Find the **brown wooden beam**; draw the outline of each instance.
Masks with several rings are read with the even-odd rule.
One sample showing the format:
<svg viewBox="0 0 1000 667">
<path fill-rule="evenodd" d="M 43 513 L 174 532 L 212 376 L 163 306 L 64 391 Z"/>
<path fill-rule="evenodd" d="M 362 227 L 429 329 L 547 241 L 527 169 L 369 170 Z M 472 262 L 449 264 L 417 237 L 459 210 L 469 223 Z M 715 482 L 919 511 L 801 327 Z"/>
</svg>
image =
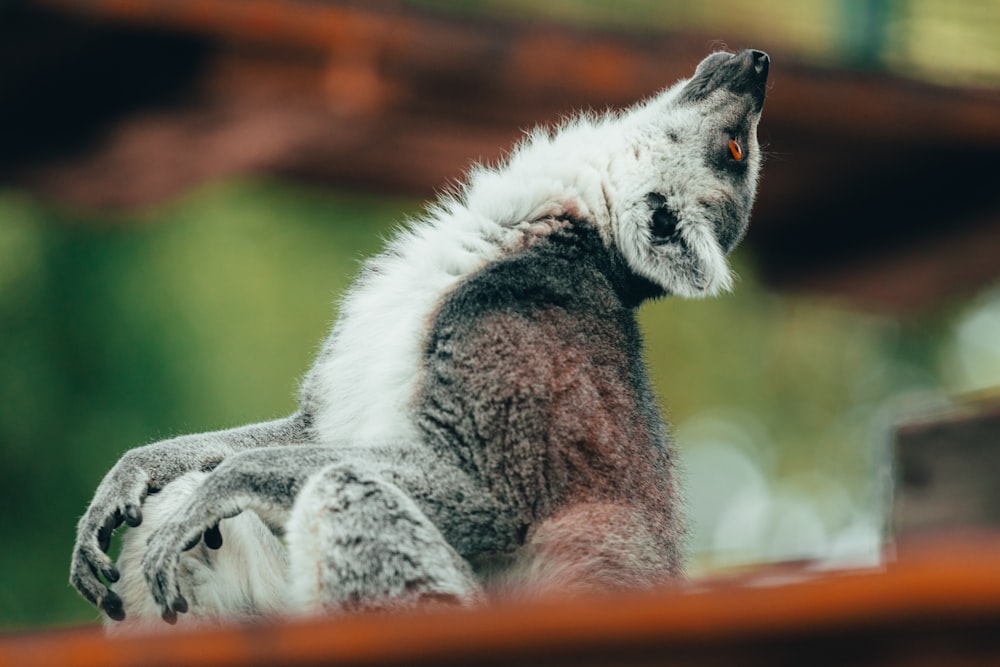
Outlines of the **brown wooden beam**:
<svg viewBox="0 0 1000 667">
<path fill-rule="evenodd" d="M 947 535 L 955 531 L 984 530 L 1000 530 L 1000 447 L 1000 388 L 990 393 L 957 400 L 947 408 L 904 419 L 895 430 L 896 457 L 900 473 L 899 488 L 896 494 L 894 525 L 897 538 L 902 541 Z"/>
<path fill-rule="evenodd" d="M 401 3 L 349 4 L 268 0 L 178 0 L 168 3 L 137 0 L 38 0 L 62 19 L 73 17 L 90 32 L 105 30 L 186 40 L 187 47 L 165 46 L 158 53 L 134 47 L 109 54 L 90 69 L 92 81 L 111 81 L 136 60 L 148 65 L 149 78 L 172 75 L 169 101 L 122 108 L 91 129 L 83 148 L 68 139 L 43 155 L 0 152 L 0 180 L 88 208 L 110 209 L 140 206 L 178 194 L 203 181 L 236 172 L 271 172 L 323 184 L 427 196 L 458 178 L 472 162 L 497 160 L 530 124 L 552 121 L 578 108 L 623 107 L 686 75 L 712 46 L 708 37 L 585 30 L 547 23 L 508 22 L 423 11 Z M 758 44 L 773 56 L 772 80 L 760 134 L 769 155 L 748 242 L 766 278 L 783 289 L 834 293 L 877 308 L 923 308 L 1000 276 L 1000 257 L 990 252 L 1000 223 L 1000 205 L 995 196 L 995 157 L 1000 151 L 1000 93 L 931 86 L 883 74 L 807 66 L 777 45 Z M 86 88 L 68 96 L 65 83 L 45 92 L 53 67 L 22 78 L 5 97 L 15 101 L 0 112 L 0 144 L 5 131 L 24 137 L 51 135 L 52 126 L 30 122 L 62 108 L 68 125 Z M 59 62 L 59 40 L 44 40 L 59 73 L 89 62 L 77 54 Z M 170 63 L 187 52 L 197 65 L 180 84 Z M 35 101 L 11 123 L 1 122 L 23 99 Z M 136 85 L 134 75 L 117 86 L 94 86 L 104 95 Z"/>
<path fill-rule="evenodd" d="M 1000 564 L 993 555 L 1000 544 L 994 535 L 932 546 L 880 572 L 808 574 L 799 583 L 767 584 L 767 577 L 748 575 L 739 583 L 701 584 L 698 591 L 544 601 L 466 611 L 262 622 L 186 632 L 105 638 L 96 627 L 0 637 L 0 664 L 83 666 L 177 665 L 215 667 L 226 665 L 637 665 L 666 664 L 682 666 L 804 664 L 898 667 L 934 664 L 983 665 L 1000 663 Z"/>
</svg>

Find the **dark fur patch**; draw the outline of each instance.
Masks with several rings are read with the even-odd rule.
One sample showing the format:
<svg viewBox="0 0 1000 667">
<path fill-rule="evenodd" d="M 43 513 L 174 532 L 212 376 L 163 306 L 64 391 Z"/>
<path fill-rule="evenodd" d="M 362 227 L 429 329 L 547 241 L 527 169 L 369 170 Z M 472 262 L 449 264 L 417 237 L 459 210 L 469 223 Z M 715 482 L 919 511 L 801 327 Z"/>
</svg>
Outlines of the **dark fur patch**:
<svg viewBox="0 0 1000 667">
<path fill-rule="evenodd" d="M 463 283 L 444 301 L 434 320 L 424 353 L 425 377 L 416 402 L 416 421 L 428 442 L 443 456 L 452 459 L 531 525 L 579 502 L 606 502 L 635 508 L 665 544 L 676 537 L 675 496 L 667 435 L 646 374 L 634 308 L 651 291 L 648 282 L 634 277 L 587 223 L 576 220 L 516 254 L 495 262 Z"/>
<path fill-rule="evenodd" d="M 730 197 L 698 201 L 706 211 L 712 223 L 714 232 L 723 252 L 728 254 L 739 242 L 744 236 L 748 222 L 748 212 Z"/>
</svg>

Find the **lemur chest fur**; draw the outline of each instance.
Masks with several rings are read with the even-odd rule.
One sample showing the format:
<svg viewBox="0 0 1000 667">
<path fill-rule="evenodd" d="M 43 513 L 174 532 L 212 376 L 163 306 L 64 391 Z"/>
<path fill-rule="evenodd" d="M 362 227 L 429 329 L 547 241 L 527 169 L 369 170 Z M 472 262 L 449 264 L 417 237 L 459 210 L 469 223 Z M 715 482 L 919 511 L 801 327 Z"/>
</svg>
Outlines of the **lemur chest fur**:
<svg viewBox="0 0 1000 667">
<path fill-rule="evenodd" d="M 653 510 L 669 505 L 669 468 L 665 432 L 641 361 L 641 342 L 634 314 L 634 291 L 646 286 L 615 263 L 595 231 L 583 222 L 552 232 L 549 236 L 492 264 L 462 283 L 445 299 L 434 317 L 424 350 L 423 375 L 416 397 L 415 421 L 426 442 L 441 455 L 455 461 L 502 502 L 515 510 L 527 525 L 552 514 L 567 502 L 619 500 L 626 497 Z"/>
</svg>

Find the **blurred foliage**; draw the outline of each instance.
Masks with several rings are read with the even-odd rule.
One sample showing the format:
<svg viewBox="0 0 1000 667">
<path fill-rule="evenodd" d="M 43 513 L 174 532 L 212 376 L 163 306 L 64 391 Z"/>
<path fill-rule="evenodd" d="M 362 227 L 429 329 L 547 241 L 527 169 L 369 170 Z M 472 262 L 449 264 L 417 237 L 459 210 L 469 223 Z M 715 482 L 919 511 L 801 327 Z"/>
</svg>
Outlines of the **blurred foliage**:
<svg viewBox="0 0 1000 667">
<path fill-rule="evenodd" d="M 751 3 L 728 0 L 701 0 L 697 3 L 680 0 L 620 0 L 614 3 L 603 0 L 552 0 L 543 3 L 530 0 L 409 0 L 412 4 L 463 12 L 484 13 L 524 20 L 540 18 L 579 25 L 652 32 L 671 31 L 706 34 L 718 47 L 740 48 L 760 43 L 778 45 L 808 62 L 873 69 L 885 69 L 908 76 L 950 84 L 996 85 L 1000 80 L 1000 3 L 993 0 L 810 0 L 806 2 L 788 2 L 784 0 L 757 0 Z"/>
<path fill-rule="evenodd" d="M 275 182 L 242 180 L 206 188 L 168 206 L 129 217 L 95 219 L 40 204 L 15 191 L 0 192 L 0 356 L 0 433 L 4 462 L 0 475 L 0 509 L 3 513 L 0 561 L 6 584 L 0 588 L 0 627 L 92 620 L 96 616 L 65 582 L 76 520 L 102 476 L 126 448 L 180 433 L 213 429 L 278 416 L 293 410 L 296 383 L 333 318 L 330 304 L 357 271 L 359 259 L 377 250 L 392 226 L 417 210 L 412 202 L 330 195 Z M 743 277 L 735 294 L 707 301 L 666 300 L 645 306 L 641 315 L 655 382 L 673 419 L 683 427 L 713 414 L 751 438 L 753 454 L 778 480 L 816 469 L 861 500 L 871 494 L 872 439 L 866 429 L 886 397 L 910 386 L 936 386 L 935 356 L 941 331 L 903 327 L 892 320 L 770 294 L 754 281 L 752 268 L 737 260 Z"/>
<path fill-rule="evenodd" d="M 177 434 L 218 428 L 279 416 L 293 410 L 297 376 L 305 371 L 334 314 L 330 304 L 356 272 L 359 259 L 381 247 L 379 234 L 414 208 L 411 202 L 329 197 L 291 187 L 237 182 L 204 190 L 174 204 L 139 216 L 97 220 L 38 204 L 15 192 L 0 192 L 0 444 L 4 463 L 0 470 L 0 572 L 0 627 L 96 618 L 65 582 L 75 523 L 104 473 L 127 448 Z"/>
</svg>

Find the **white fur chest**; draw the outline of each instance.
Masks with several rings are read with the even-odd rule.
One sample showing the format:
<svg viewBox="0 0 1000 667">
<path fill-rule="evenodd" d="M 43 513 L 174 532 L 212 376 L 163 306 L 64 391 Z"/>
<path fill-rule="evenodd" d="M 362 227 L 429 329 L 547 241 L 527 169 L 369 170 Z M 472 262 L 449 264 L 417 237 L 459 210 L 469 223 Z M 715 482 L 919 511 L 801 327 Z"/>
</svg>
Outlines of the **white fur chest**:
<svg viewBox="0 0 1000 667">
<path fill-rule="evenodd" d="M 438 303 L 459 281 L 496 257 L 514 232 L 460 209 L 460 215 L 439 211 L 434 224 L 423 223 L 398 237 L 386 252 L 368 262 L 362 275 L 342 302 L 339 318 L 303 386 L 315 404 L 314 425 L 322 442 L 349 442 L 355 446 L 417 437 L 408 409 L 419 377 L 421 347 Z"/>
<path fill-rule="evenodd" d="M 338 321 L 304 382 L 303 391 L 314 408 L 313 423 L 323 443 L 349 442 L 354 446 L 404 439 L 417 440 L 417 432 L 411 420 L 410 406 L 419 379 L 421 349 L 439 303 L 458 283 L 522 242 L 523 237 L 547 233 L 554 218 L 567 213 L 595 220 L 602 229 L 609 229 L 603 184 L 608 168 L 601 147 L 602 132 L 584 122 L 563 131 L 561 146 L 554 146 L 551 137 L 538 133 L 518 149 L 503 168 L 473 170 L 461 200 L 448 198 L 429 211 L 426 219 L 397 237 L 385 252 L 368 262 L 362 275 L 344 299 Z"/>
</svg>

